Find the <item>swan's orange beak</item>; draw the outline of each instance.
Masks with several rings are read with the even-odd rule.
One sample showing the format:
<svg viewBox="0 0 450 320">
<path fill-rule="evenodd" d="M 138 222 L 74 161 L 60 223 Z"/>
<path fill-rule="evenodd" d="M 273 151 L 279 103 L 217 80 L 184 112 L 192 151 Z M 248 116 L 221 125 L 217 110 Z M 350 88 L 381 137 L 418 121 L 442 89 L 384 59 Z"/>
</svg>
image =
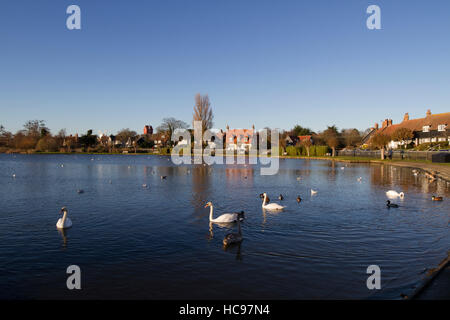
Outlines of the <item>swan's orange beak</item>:
<svg viewBox="0 0 450 320">
<path fill-rule="evenodd" d="M 205 208 L 209 207 L 209 204 L 207 204 L 203 207 Z"/>
</svg>

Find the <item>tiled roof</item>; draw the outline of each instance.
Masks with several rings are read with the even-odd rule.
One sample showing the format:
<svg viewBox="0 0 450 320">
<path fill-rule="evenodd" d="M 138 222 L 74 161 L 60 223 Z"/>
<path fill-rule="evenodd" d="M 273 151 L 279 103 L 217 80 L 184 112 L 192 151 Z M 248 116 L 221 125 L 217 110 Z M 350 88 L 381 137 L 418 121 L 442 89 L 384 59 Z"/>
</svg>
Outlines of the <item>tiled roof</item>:
<svg viewBox="0 0 450 320">
<path fill-rule="evenodd" d="M 423 127 L 429 125 L 431 130 L 437 130 L 439 125 L 445 124 L 448 125 L 450 124 L 450 112 L 446 112 L 448 113 L 433 114 L 426 117 L 417 119 L 405 120 L 398 124 L 394 124 L 380 129 L 385 134 L 391 134 L 399 128 L 407 128 L 413 131 L 422 131 Z"/>
</svg>

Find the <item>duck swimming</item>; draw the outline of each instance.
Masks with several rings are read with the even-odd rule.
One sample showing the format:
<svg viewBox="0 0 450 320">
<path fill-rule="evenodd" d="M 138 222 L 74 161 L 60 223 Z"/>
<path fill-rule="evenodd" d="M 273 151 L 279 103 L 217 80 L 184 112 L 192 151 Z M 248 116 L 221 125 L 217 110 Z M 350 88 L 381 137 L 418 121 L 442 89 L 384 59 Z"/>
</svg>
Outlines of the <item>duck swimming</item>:
<svg viewBox="0 0 450 320">
<path fill-rule="evenodd" d="M 223 244 L 225 247 L 230 245 L 235 244 L 242 242 L 243 239 L 242 234 L 240 223 L 239 219 L 238 221 L 237 219 L 238 229 L 238 233 L 230 233 L 228 234 L 224 237 Z"/>
<path fill-rule="evenodd" d="M 264 198 L 264 193 L 262 193 L 258 196 L 262 199 Z M 270 199 L 267 195 L 266 199 L 266 203 L 269 203 L 270 201 Z"/>
<path fill-rule="evenodd" d="M 390 200 L 387 200 L 386 205 L 388 208 L 397 208 L 400 207 L 396 204 L 390 202 Z"/>
<path fill-rule="evenodd" d="M 300 196 L 297 196 L 296 200 L 299 204 L 302 200 Z"/>
<path fill-rule="evenodd" d="M 443 197 L 432 196 L 432 200 L 435 201 L 443 201 Z"/>
<path fill-rule="evenodd" d="M 284 198 L 281 193 L 278 198 L 280 201 L 284 199 Z"/>
</svg>

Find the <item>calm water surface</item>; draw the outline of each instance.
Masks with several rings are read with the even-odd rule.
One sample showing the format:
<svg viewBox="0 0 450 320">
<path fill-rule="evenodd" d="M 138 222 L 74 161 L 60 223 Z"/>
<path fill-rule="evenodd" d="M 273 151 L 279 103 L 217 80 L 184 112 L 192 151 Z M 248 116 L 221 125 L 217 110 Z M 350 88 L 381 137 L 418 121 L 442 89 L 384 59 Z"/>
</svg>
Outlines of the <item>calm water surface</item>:
<svg viewBox="0 0 450 320">
<path fill-rule="evenodd" d="M 261 176 L 257 165 L 174 166 L 168 157 L 151 156 L 31 155 L 0 155 L 0 298 L 55 299 L 173 299 L 177 298 L 326 299 L 400 298 L 401 293 L 411 293 L 429 268 L 435 267 L 445 256 L 450 244 L 448 200 L 432 203 L 431 196 L 435 194 L 450 198 L 450 186 L 444 181 L 429 183 L 421 176 L 415 177 L 410 169 L 376 165 L 344 165 L 323 161 L 287 159 L 281 160 L 279 173 L 274 176 Z M 224 250 L 221 243 L 225 234 L 236 230 L 236 226 L 209 226 L 209 210 L 203 207 L 208 200 L 214 202 L 216 214 L 244 210 L 247 218 L 242 225 L 244 240 L 241 246 Z M 66 287 L 66 268 L 74 263 L 82 269 L 82 291 L 69 291 Z M 281 193 L 285 198 L 281 203 L 287 206 L 285 212 L 275 213 L 263 212 L 258 194 L 266 191 L 273 202 L 280 202 L 276 197 Z M 366 286 L 367 267 L 373 264 L 380 265 L 382 274 L 382 291 L 369 291 Z M 73 227 L 63 233 L 55 228 L 61 206 L 67 206 Z M 385 192 L 390 189 L 406 192 L 405 200 L 395 200 L 402 206 L 397 209 L 387 209 Z M 310 188 L 318 189 L 318 194 L 311 197 Z M 298 194 L 304 199 L 300 204 L 295 201 Z M 78 194 L 76 189 L 84 189 L 84 194 Z M 160 175 L 167 175 L 167 180 L 161 180 Z"/>
</svg>

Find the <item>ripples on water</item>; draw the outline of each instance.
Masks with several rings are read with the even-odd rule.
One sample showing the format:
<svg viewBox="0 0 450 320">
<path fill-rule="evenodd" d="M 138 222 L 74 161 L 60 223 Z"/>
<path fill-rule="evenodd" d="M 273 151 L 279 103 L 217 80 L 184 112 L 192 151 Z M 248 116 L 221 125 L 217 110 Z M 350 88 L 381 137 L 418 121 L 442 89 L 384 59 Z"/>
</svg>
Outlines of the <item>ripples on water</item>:
<svg viewBox="0 0 450 320">
<path fill-rule="evenodd" d="M 374 165 L 344 165 L 325 161 L 281 159 L 279 173 L 274 176 L 260 176 L 258 165 L 174 166 L 168 157 L 151 156 L 31 155 L 0 155 L 0 276 L 1 298 L 64 299 L 81 298 L 164 299 L 168 298 L 335 299 L 399 298 L 401 293 L 411 294 L 428 268 L 436 266 L 449 250 L 449 185 L 443 181 L 429 183 L 421 176 L 415 177 L 408 168 Z M 214 203 L 216 216 L 222 213 L 244 210 L 246 219 L 242 225 L 244 240 L 241 246 L 223 250 L 222 241 L 225 234 L 236 229 L 232 226 L 209 226 L 209 209 L 203 207 L 208 200 Z M 80 265 L 82 272 L 82 291 L 67 291 L 65 269 L 72 264 Z M 368 291 L 366 268 L 373 264 L 380 265 L 382 291 Z M 284 212 L 276 213 L 262 212 L 259 195 L 266 191 L 272 201 L 288 206 Z M 55 228 L 61 206 L 67 206 L 74 227 L 62 233 Z M 385 192 L 390 189 L 406 192 L 405 200 L 396 200 L 402 207 L 387 210 Z M 431 202 L 431 195 L 444 195 L 444 202 Z M 295 201 L 298 194 L 304 200 L 299 204 Z M 310 188 L 320 191 L 311 197 Z M 78 194 L 76 189 L 84 189 L 84 194 Z M 276 200 L 281 192 L 284 201 Z"/>
</svg>

